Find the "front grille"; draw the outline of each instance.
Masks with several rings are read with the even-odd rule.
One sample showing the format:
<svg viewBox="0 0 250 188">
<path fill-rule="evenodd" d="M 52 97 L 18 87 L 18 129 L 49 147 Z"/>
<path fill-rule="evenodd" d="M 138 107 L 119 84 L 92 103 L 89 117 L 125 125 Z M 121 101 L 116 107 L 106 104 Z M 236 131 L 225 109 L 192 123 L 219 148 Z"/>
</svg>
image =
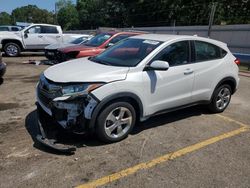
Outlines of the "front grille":
<svg viewBox="0 0 250 188">
<path fill-rule="evenodd" d="M 42 79 L 41 77 L 37 90 L 37 92 L 39 100 L 47 107 L 50 108 L 51 106 L 51 102 L 56 98 L 62 96 L 61 90 L 61 86 L 58 86 L 54 84 L 48 83 L 50 82 L 45 79 L 46 78 Z"/>
</svg>

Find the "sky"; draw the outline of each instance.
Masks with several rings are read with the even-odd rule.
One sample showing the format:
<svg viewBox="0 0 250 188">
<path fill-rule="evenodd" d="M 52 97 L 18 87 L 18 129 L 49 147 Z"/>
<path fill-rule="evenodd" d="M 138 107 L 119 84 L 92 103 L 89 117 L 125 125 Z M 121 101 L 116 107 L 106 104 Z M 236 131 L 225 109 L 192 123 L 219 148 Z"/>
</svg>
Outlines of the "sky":
<svg viewBox="0 0 250 188">
<path fill-rule="evenodd" d="M 0 12 L 6 12 L 11 13 L 13 9 L 23 6 L 31 5 L 35 5 L 40 8 L 42 9 L 46 9 L 50 11 L 53 11 L 55 8 L 55 4 L 56 0 L 0 0 Z M 77 2 L 75 1 L 77 0 L 72 0 L 73 3 Z"/>
</svg>

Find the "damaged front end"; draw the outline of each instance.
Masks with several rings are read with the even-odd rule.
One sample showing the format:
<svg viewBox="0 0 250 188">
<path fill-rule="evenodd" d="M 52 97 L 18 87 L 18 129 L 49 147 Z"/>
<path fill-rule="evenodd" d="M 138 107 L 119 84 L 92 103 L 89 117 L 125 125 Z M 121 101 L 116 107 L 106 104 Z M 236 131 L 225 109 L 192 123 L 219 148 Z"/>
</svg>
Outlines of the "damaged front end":
<svg viewBox="0 0 250 188">
<path fill-rule="evenodd" d="M 41 74 L 40 80 L 37 86 L 37 102 L 38 122 L 41 134 L 37 135 L 37 140 L 42 143 L 52 148 L 59 150 L 63 152 L 71 152 L 75 150 L 75 148 L 62 146 L 58 146 L 54 143 L 57 143 L 56 132 L 61 129 L 65 131 L 77 134 L 83 134 L 89 129 L 88 124 L 91 118 L 92 113 L 99 101 L 94 96 L 90 94 L 91 91 L 99 87 L 105 83 L 55 83 L 45 78 L 45 76 Z"/>
</svg>

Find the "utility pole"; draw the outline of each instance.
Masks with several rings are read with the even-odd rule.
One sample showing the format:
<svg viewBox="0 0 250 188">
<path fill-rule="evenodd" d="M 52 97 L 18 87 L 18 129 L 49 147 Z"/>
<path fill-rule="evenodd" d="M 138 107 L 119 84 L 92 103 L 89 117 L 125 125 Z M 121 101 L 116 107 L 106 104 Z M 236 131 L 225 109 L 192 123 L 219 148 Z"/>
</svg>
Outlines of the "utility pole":
<svg viewBox="0 0 250 188">
<path fill-rule="evenodd" d="M 55 7 L 54 7 L 55 9 L 54 12 L 55 10 L 54 15 L 54 24 L 58 23 L 57 22 L 57 2 L 55 2 Z"/>
<path fill-rule="evenodd" d="M 212 6 L 209 20 L 208 35 L 209 38 L 210 36 L 212 27 L 214 19 L 215 11 L 216 11 L 217 3 L 213 3 Z"/>
</svg>

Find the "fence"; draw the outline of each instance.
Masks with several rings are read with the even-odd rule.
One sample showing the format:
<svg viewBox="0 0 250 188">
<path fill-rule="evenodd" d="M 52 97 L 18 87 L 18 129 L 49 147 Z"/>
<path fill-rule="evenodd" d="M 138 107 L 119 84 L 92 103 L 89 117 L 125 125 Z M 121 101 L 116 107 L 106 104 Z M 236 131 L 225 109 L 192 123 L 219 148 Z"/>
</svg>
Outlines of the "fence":
<svg viewBox="0 0 250 188">
<path fill-rule="evenodd" d="M 216 25 L 212 26 L 212 29 L 210 34 L 210 38 L 218 40 L 224 42 L 228 44 L 228 46 L 233 53 L 242 54 L 249 54 L 249 55 L 245 56 L 249 59 L 250 59 L 250 24 L 246 24 L 242 25 Z M 208 26 L 179 26 L 175 27 L 143 27 L 125 28 L 115 29 L 118 30 L 135 30 L 144 31 L 152 33 L 165 34 L 191 35 L 196 35 L 204 37 L 208 37 Z M 69 31 L 67 32 L 82 33 L 91 33 L 99 31 L 115 30 L 111 28 L 100 28 L 97 30 L 87 30 Z"/>
</svg>

